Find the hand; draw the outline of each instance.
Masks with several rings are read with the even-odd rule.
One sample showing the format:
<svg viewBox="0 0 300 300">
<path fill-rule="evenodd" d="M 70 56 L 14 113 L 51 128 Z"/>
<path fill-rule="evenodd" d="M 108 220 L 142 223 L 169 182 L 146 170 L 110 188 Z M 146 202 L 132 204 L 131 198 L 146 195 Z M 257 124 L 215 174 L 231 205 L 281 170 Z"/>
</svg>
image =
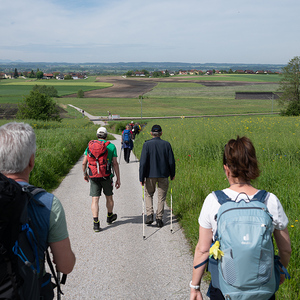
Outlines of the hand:
<svg viewBox="0 0 300 300">
<path fill-rule="evenodd" d="M 121 182 L 120 184 L 120 179 L 117 179 L 115 185 L 116 189 L 120 188 Z"/>
<path fill-rule="evenodd" d="M 203 300 L 202 294 L 201 294 L 200 290 L 196 290 L 192 288 L 191 287 L 190 296 L 190 300 Z"/>
<path fill-rule="evenodd" d="M 140 182 L 141 186 L 144 186 L 144 182 Z"/>
<path fill-rule="evenodd" d="M 89 182 L 89 176 L 86 174 L 84 174 L 84 180 L 87 182 Z"/>
<path fill-rule="evenodd" d="M 285 274 L 280 274 L 280 280 L 279 285 L 283 284 L 285 280 Z"/>
</svg>

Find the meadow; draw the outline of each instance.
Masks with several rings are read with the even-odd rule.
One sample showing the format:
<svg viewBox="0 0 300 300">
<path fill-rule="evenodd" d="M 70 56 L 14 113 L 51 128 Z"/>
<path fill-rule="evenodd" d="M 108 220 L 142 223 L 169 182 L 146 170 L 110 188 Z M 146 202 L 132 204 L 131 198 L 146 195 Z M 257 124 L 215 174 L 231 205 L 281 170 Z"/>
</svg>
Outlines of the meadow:
<svg viewBox="0 0 300 300">
<path fill-rule="evenodd" d="M 280 111 L 275 102 L 270 99 L 264 100 L 239 100 L 235 99 L 235 92 L 274 92 L 278 87 L 280 76 L 275 75 L 225 74 L 227 75 L 203 76 L 187 76 L 175 78 L 177 82 L 159 82 L 157 86 L 151 91 L 143 95 L 143 99 L 131 98 L 86 98 L 66 97 L 67 95 L 76 94 L 80 89 L 87 91 L 109 87 L 111 84 L 103 82 L 96 82 L 96 77 L 90 77 L 85 80 L 44 80 L 28 79 L 0 80 L 0 103 L 17 103 L 21 102 L 24 96 L 28 95 L 33 86 L 37 84 L 54 86 L 57 90 L 60 98 L 53 98 L 57 103 L 65 108 L 67 104 L 71 104 L 95 115 L 100 116 L 107 116 L 107 111 L 122 117 L 140 118 L 141 114 L 144 118 L 148 117 L 169 116 L 196 116 L 222 114 L 269 113 Z M 244 86 L 205 86 L 201 84 L 188 81 L 196 81 L 194 80 L 207 81 L 224 81 L 247 82 L 248 84 Z"/>
<path fill-rule="evenodd" d="M 270 100 L 234 100 L 234 91 L 275 91 L 277 84 L 237 86 L 231 87 L 208 87 L 192 82 L 186 83 L 161 83 L 145 96 L 143 103 L 143 116 L 162 116 L 167 115 L 182 116 L 178 119 L 142 120 L 148 124 L 137 137 L 135 143 L 135 154 L 139 157 L 144 140 L 151 138 L 149 131 L 154 123 L 159 123 L 163 129 L 163 138 L 170 142 L 174 151 L 176 162 L 176 178 L 171 184 L 173 195 L 173 211 L 182 226 L 193 251 L 197 242 L 199 226 L 197 222 L 203 201 L 211 191 L 228 187 L 222 164 L 222 152 L 229 139 L 245 135 L 252 140 L 256 148 L 261 171 L 261 175 L 253 184 L 256 188 L 269 190 L 278 196 L 290 220 L 289 227 L 293 251 L 288 271 L 293 278 L 283 284 L 278 293 L 277 299 L 300 299 L 300 290 L 298 282 L 300 275 L 298 258 L 300 254 L 299 196 L 300 160 L 300 117 L 281 117 L 277 115 L 189 118 L 183 116 L 220 115 L 227 113 L 271 113 L 273 104 Z M 54 190 L 83 153 L 89 140 L 94 139 L 97 126 L 82 117 L 80 113 L 66 106 L 69 103 L 79 107 L 94 115 L 107 115 L 107 110 L 122 116 L 141 117 L 141 105 L 138 99 L 107 98 L 96 99 L 59 98 L 55 100 L 69 111 L 70 118 L 64 119 L 61 123 L 53 122 L 40 122 L 28 120 L 37 133 L 37 148 L 36 165 L 30 179 L 32 184 Z M 16 80 L 11 82 L 8 89 L 6 82 L 0 81 L 0 103 L 8 103 L 4 100 L 20 101 L 25 85 L 30 90 L 36 82 L 27 83 L 19 87 Z M 56 87 L 60 95 L 68 91 L 76 94 L 82 81 L 75 81 L 70 89 L 69 82 L 60 82 Z M 86 90 L 102 84 L 91 82 L 84 82 Z M 233 77 L 226 76 L 226 80 L 237 80 L 239 76 Z M 7 97 L 4 93 L 17 93 L 12 98 Z M 263 78 L 253 76 L 246 79 L 257 80 Z M 219 76 L 211 76 L 209 80 L 214 80 Z M 274 102 L 274 112 L 279 111 Z M 273 76 L 268 76 L 274 80 L 268 82 L 276 82 Z M 1 120 L 0 125 L 9 121 Z M 209 77 L 201 76 L 199 80 Z"/>
<path fill-rule="evenodd" d="M 300 160 L 300 117 L 261 116 L 247 117 L 232 117 L 206 118 L 189 119 L 185 118 L 178 120 L 150 120 L 141 134 L 137 136 L 135 144 L 135 153 L 139 158 L 143 142 L 151 137 L 149 131 L 153 124 L 158 123 L 162 126 L 163 132 L 162 138 L 169 141 L 173 149 L 176 161 L 176 178 L 171 184 L 173 200 L 173 211 L 179 220 L 191 245 L 193 251 L 198 239 L 198 219 L 202 204 L 206 196 L 212 191 L 228 187 L 228 182 L 223 171 L 222 160 L 224 145 L 232 138 L 245 135 L 252 140 L 256 148 L 258 159 L 260 163 L 261 176 L 252 184 L 259 189 L 265 189 L 275 194 L 280 200 L 285 210 L 290 222 L 288 226 L 292 243 L 292 256 L 288 270 L 292 278 L 281 287 L 278 293 L 278 299 L 300 299 L 300 292 L 298 280 L 300 275 L 298 258 L 300 254 L 300 228 L 299 219 L 300 205 L 299 198 L 300 170 L 299 166 Z"/>
<path fill-rule="evenodd" d="M 108 83 L 95 82 L 96 77 L 92 76 L 84 80 L 60 80 L 52 79 L 48 80 L 26 79 L 19 78 L 17 79 L 4 80 L 0 80 L 0 103 L 18 103 L 22 101 L 23 97 L 28 95 L 32 89 L 34 85 L 41 85 L 54 86 L 57 91 L 60 97 L 71 94 L 77 94 L 78 90 L 88 91 L 92 90 L 106 88 L 112 85 Z"/>
<path fill-rule="evenodd" d="M 69 103 L 75 106 L 80 107 L 88 112 L 93 110 L 93 114 L 99 116 L 107 116 L 107 110 L 122 117 L 140 118 L 141 114 L 144 118 L 150 117 L 175 116 L 194 116 L 227 114 L 264 113 L 280 112 L 275 102 L 270 99 L 241 100 L 235 99 L 235 92 L 275 92 L 278 87 L 279 75 L 229 75 L 203 76 L 188 76 L 176 78 L 176 82 L 159 82 L 157 86 L 151 91 L 143 95 L 143 99 L 131 98 L 93 98 L 86 101 L 76 98 L 61 98 L 57 99 L 57 103 L 64 104 Z M 201 84 L 188 81 L 196 81 L 194 80 L 209 81 L 245 81 L 250 84 L 242 86 L 238 85 L 234 86 L 205 86 Z"/>
</svg>

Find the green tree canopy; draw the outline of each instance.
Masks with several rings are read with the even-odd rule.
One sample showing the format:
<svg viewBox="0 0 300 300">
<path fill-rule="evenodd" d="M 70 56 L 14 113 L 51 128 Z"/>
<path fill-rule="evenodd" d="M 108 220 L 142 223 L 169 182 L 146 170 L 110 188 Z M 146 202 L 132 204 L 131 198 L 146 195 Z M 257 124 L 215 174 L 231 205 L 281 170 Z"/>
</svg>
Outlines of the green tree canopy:
<svg viewBox="0 0 300 300">
<path fill-rule="evenodd" d="M 38 71 L 36 72 L 36 76 L 38 79 L 42 79 L 43 77 L 43 72 L 42 71 Z"/>
<path fill-rule="evenodd" d="M 59 112 L 57 108 L 55 103 L 50 96 L 44 94 L 37 91 L 30 91 L 30 93 L 23 102 L 19 104 L 19 108 L 18 112 L 16 116 L 17 119 L 30 119 L 47 121 L 52 120 L 60 121 L 61 119 L 59 115 Z"/>
<path fill-rule="evenodd" d="M 297 56 L 290 60 L 287 66 L 282 69 L 282 78 L 279 87 L 278 92 L 282 93 L 278 101 L 279 105 L 283 107 L 281 113 L 284 115 L 300 115 L 300 57 Z"/>
<path fill-rule="evenodd" d="M 30 78 L 35 78 L 36 76 L 33 70 L 31 70 L 30 74 L 27 76 Z"/>
<path fill-rule="evenodd" d="M 19 77 L 18 73 L 17 68 L 15 68 L 14 72 L 14 76 L 13 74 L 14 78 L 18 78 Z"/>
<path fill-rule="evenodd" d="M 84 96 L 84 92 L 81 88 L 80 90 L 78 90 L 77 94 L 77 98 L 83 98 Z"/>
<path fill-rule="evenodd" d="M 39 92 L 49 96 L 52 97 L 58 97 L 58 92 L 55 88 L 54 86 L 38 85 L 34 85 L 32 89 L 34 91 L 39 91 Z"/>
</svg>

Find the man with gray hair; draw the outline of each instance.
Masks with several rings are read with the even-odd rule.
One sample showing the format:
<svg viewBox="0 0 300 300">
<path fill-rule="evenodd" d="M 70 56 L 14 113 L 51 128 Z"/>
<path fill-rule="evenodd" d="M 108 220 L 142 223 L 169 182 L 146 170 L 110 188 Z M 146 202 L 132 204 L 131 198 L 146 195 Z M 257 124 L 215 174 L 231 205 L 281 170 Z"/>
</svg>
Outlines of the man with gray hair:
<svg viewBox="0 0 300 300">
<path fill-rule="evenodd" d="M 152 139 L 149 140 L 144 143 L 140 159 L 139 175 L 139 179 L 142 186 L 145 186 L 145 197 L 147 218 L 145 223 L 149 225 L 153 223 L 153 216 L 154 212 L 153 207 L 153 197 L 157 184 L 158 196 L 158 200 L 156 216 L 156 225 L 159 227 L 163 227 L 163 223 L 164 205 L 169 185 L 168 176 L 172 181 L 175 177 L 175 161 L 173 152 L 170 143 L 161 139 L 162 130 L 160 125 L 154 125 L 151 130 Z"/>
<path fill-rule="evenodd" d="M 28 213 L 38 234 L 39 258 L 44 263 L 45 253 L 46 249 L 50 246 L 54 261 L 57 271 L 67 274 L 71 272 L 75 264 L 75 256 L 72 250 L 69 238 L 64 210 L 60 201 L 52 194 L 42 191 L 34 196 L 38 203 L 42 202 L 43 206 L 36 204 L 32 201 L 31 205 L 28 206 Z M 30 174 L 34 167 L 36 147 L 36 137 L 32 128 L 29 124 L 12 122 L 4 125 L 0 127 L 0 172 L 9 178 L 14 180 L 23 187 L 29 186 L 29 180 Z"/>
<path fill-rule="evenodd" d="M 106 198 L 107 216 L 107 224 L 112 224 L 117 218 L 117 214 L 113 213 L 114 204 L 113 195 L 113 177 L 115 172 L 116 176 L 116 181 L 115 186 L 117 189 L 121 186 L 120 179 L 119 165 L 117 161 L 117 151 L 115 145 L 107 141 L 106 142 L 107 135 L 107 131 L 105 127 L 100 127 L 97 131 L 97 136 L 98 140 L 90 141 L 89 144 L 84 153 L 84 157 L 82 165 L 84 180 L 90 183 L 90 195 L 92 198 L 92 203 L 91 207 L 93 218 L 93 228 L 95 232 L 101 231 L 99 217 L 99 200 L 102 190 Z M 94 149 L 102 146 L 105 152 L 102 160 L 94 157 L 93 150 L 89 148 L 92 144 Z M 109 166 L 107 167 L 112 167 L 114 172 L 109 171 L 105 174 L 101 174 L 100 170 L 104 164 Z M 92 162 L 94 163 L 92 167 Z"/>
</svg>

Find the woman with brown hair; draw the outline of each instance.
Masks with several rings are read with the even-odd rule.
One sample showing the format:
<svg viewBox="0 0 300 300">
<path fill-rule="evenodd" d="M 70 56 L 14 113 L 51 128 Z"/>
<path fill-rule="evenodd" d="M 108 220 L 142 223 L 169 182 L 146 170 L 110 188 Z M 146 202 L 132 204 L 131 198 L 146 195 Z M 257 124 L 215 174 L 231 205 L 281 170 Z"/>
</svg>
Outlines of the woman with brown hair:
<svg viewBox="0 0 300 300">
<path fill-rule="evenodd" d="M 255 179 L 259 176 L 260 172 L 256 155 L 255 149 L 251 141 L 246 137 L 240 138 L 238 135 L 237 139 L 231 139 L 225 146 L 223 157 L 223 165 L 225 174 L 229 183 L 229 187 L 222 190 L 229 198 L 238 200 L 242 198 L 241 193 L 247 194 L 250 200 L 257 194 L 259 190 L 252 186 L 251 181 Z M 213 193 L 211 193 L 206 198 L 203 204 L 199 218 L 199 239 L 195 250 L 194 261 L 194 267 L 207 260 L 209 256 L 209 250 L 214 239 L 217 229 L 217 222 L 215 218 L 221 205 Z M 291 248 L 289 235 L 287 227 L 288 223 L 288 219 L 278 198 L 273 193 L 269 193 L 264 202 L 273 218 L 274 229 L 273 233 L 277 246 L 281 262 L 284 267 L 287 267 L 291 253 Z M 206 263 L 197 268 L 193 268 L 193 275 L 190 284 L 191 289 L 190 294 L 190 300 L 203 300 L 200 288 L 200 283 L 206 267 Z M 224 300 L 223 295 L 219 289 L 210 285 L 210 299 L 219 300 Z M 279 279 L 282 284 L 285 278 L 283 274 Z M 270 298 L 275 300 L 275 294 Z"/>
</svg>

